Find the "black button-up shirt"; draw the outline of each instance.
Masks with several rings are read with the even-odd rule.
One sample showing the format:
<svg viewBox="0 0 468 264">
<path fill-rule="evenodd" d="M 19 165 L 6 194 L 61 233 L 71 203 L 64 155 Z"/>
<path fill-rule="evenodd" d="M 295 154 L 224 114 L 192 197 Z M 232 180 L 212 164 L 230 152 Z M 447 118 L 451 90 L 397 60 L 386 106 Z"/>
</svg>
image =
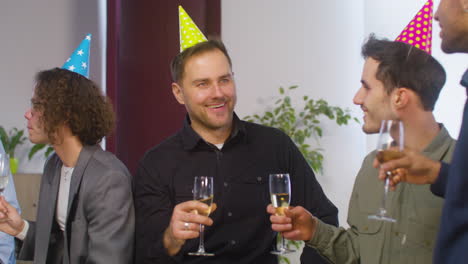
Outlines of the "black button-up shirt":
<svg viewBox="0 0 468 264">
<path fill-rule="evenodd" d="M 146 153 L 141 161 L 135 178 L 134 193 L 136 213 L 136 263 L 277 263 L 277 256 L 270 254 L 276 239 L 265 207 L 270 203 L 268 177 L 272 173 L 289 173 L 291 178 L 291 206 L 301 205 L 326 223 L 337 225 L 337 209 L 326 197 L 313 172 L 291 139 L 280 130 L 242 121 L 234 115 L 234 129 L 229 138 L 220 150 L 215 146 L 204 141 L 191 127 L 188 116 L 180 131 Z M 205 247 L 208 252 L 216 253 L 214 257 L 197 257 L 187 256 L 188 252 L 196 251 L 199 241 L 195 239 L 188 240 L 177 255 L 173 257 L 168 256 L 163 246 L 162 239 L 164 231 L 168 226 L 175 205 L 193 199 L 192 189 L 194 176 L 214 176 L 214 201 L 219 208 L 210 216 L 214 222 L 213 226 L 205 228 Z M 306 247 L 303 253 L 309 263 L 322 263 L 322 259 L 310 248 Z"/>
</svg>

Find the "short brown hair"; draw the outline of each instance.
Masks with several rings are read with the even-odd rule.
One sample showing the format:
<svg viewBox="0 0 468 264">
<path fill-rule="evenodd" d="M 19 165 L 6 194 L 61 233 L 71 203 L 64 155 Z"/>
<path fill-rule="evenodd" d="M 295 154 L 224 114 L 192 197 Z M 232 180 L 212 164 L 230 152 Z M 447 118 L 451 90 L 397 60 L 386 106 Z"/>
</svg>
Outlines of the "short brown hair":
<svg viewBox="0 0 468 264">
<path fill-rule="evenodd" d="M 50 143 L 57 143 L 56 132 L 61 125 L 67 125 L 70 129 L 73 135 L 77 136 L 83 145 L 93 145 L 99 143 L 103 137 L 109 134 L 112 130 L 114 126 L 115 116 L 108 98 L 102 94 L 101 90 L 94 82 L 79 74 L 65 69 L 55 68 L 48 70 L 42 71 L 37 74 L 36 79 L 35 95 L 32 101 L 33 109 L 42 113 L 41 121 L 45 131 L 47 133 Z"/>
<path fill-rule="evenodd" d="M 362 56 L 366 59 L 370 57 L 379 62 L 376 78 L 383 83 L 388 94 L 398 87 L 405 87 L 414 91 L 419 97 L 425 111 L 432 111 L 438 98 L 439 94 L 445 83 L 446 79 L 446 74 L 444 69 L 440 63 L 429 54 L 422 50 L 411 45 L 401 42 L 377 39 L 372 33 L 366 42 L 362 47 Z"/>
<path fill-rule="evenodd" d="M 213 40 L 213 39 L 205 42 L 201 42 L 191 47 L 186 49 L 182 52 L 175 56 L 171 63 L 171 72 L 172 78 L 174 82 L 178 82 L 183 79 L 185 65 L 189 58 L 199 54 L 217 49 L 221 51 L 225 55 L 228 60 L 230 66 L 232 69 L 232 64 L 231 59 L 223 43 L 219 40 Z"/>
</svg>

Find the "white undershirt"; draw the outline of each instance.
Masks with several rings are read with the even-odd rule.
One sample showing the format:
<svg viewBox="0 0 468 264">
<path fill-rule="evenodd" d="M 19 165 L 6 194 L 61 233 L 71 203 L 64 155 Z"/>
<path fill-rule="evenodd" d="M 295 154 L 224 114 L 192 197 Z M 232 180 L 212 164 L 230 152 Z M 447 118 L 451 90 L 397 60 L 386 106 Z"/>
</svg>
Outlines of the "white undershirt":
<svg viewBox="0 0 468 264">
<path fill-rule="evenodd" d="M 72 167 L 67 167 L 63 165 L 61 169 L 61 175 L 57 202 L 56 213 L 56 220 L 60 228 L 63 232 L 65 229 L 66 218 L 68 203 L 68 199 L 71 179 L 74 168 Z M 24 240 L 29 229 L 29 223 L 25 220 L 23 220 L 25 224 L 22 231 L 16 236 L 19 240 Z"/>
<path fill-rule="evenodd" d="M 61 169 L 61 173 L 59 189 L 57 200 L 56 213 L 56 220 L 61 230 L 64 231 L 65 229 L 68 205 L 70 185 L 71 180 L 74 167 L 66 167 L 64 164 Z"/>
<path fill-rule="evenodd" d="M 222 143 L 218 144 L 213 144 L 220 150 L 221 150 L 224 144 L 225 143 Z"/>
</svg>

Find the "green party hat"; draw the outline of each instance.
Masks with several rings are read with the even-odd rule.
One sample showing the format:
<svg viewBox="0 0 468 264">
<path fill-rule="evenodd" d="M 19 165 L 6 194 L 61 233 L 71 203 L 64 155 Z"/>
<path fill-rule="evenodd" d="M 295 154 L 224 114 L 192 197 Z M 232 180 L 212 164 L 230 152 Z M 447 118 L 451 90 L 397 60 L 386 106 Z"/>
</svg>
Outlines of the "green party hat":
<svg viewBox="0 0 468 264">
<path fill-rule="evenodd" d="M 179 20 L 180 42 L 180 52 L 199 43 L 207 41 L 207 39 L 183 8 L 179 4 Z"/>
</svg>

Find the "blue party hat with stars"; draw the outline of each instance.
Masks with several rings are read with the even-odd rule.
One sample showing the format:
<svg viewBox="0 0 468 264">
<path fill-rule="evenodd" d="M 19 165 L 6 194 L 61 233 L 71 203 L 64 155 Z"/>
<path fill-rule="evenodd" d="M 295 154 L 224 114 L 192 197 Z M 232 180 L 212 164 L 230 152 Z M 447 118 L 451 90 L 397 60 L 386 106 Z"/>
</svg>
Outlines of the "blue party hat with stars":
<svg viewBox="0 0 468 264">
<path fill-rule="evenodd" d="M 78 73 L 88 78 L 89 76 L 89 57 L 91 37 L 91 34 L 87 34 L 85 38 L 71 55 L 64 64 L 62 68 Z"/>
</svg>

